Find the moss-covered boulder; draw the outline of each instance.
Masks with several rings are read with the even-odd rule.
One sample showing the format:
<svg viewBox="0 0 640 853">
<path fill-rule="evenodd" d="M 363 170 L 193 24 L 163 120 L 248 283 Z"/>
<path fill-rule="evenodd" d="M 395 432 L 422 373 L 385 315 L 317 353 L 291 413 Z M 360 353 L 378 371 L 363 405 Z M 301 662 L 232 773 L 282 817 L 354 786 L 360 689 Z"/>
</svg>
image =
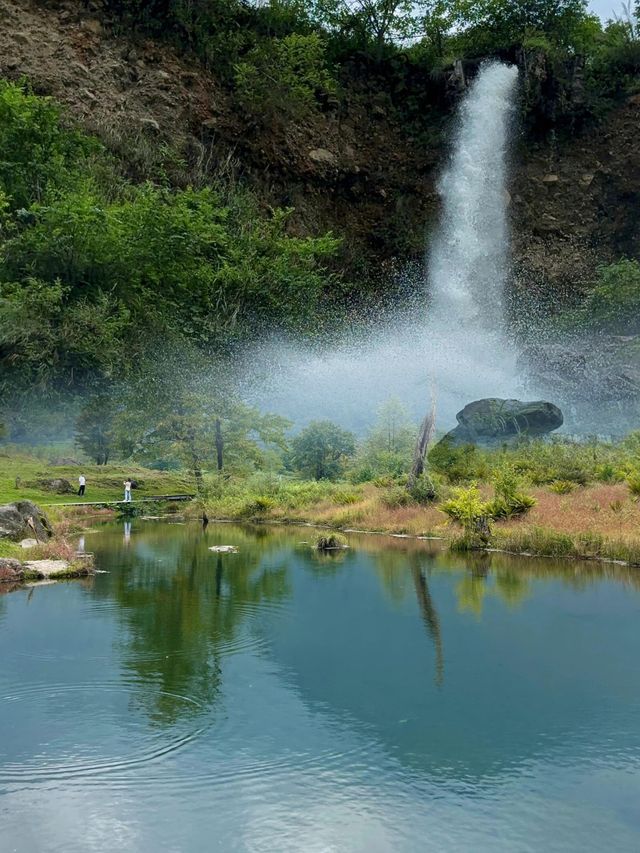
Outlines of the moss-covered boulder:
<svg viewBox="0 0 640 853">
<path fill-rule="evenodd" d="M 521 436 L 540 437 L 558 429 L 563 423 L 563 412 L 552 403 L 544 401 L 524 402 L 512 399 L 486 398 L 468 404 L 456 416 L 459 425 L 444 437 L 443 441 L 455 446 L 470 444 L 489 446 L 511 442 Z"/>
</svg>

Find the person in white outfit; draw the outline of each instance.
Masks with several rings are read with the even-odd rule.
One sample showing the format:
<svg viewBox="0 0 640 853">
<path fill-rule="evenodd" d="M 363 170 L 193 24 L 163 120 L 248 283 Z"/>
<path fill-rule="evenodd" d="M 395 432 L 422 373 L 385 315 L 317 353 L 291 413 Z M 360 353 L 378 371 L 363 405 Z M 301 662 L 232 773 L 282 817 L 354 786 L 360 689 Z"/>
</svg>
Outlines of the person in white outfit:
<svg viewBox="0 0 640 853">
<path fill-rule="evenodd" d="M 132 484 L 130 479 L 127 479 L 124 483 L 124 502 L 131 502 L 132 498 L 131 493 Z"/>
<path fill-rule="evenodd" d="M 80 475 L 78 479 L 79 485 L 78 495 L 80 496 L 84 496 L 85 492 L 86 483 L 86 479 L 84 475 Z"/>
</svg>

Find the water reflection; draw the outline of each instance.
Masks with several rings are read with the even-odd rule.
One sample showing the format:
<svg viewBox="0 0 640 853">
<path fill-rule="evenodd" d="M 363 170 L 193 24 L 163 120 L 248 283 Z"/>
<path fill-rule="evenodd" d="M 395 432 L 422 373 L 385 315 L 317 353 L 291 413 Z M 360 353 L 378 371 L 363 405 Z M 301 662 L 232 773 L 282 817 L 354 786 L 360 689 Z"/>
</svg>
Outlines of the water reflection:
<svg viewBox="0 0 640 853">
<path fill-rule="evenodd" d="M 500 554 L 464 555 L 446 552 L 426 542 L 350 535 L 351 549 L 325 558 L 311 550 L 305 528 L 245 528 L 234 525 L 191 526 L 134 520 L 126 544 L 122 525 L 86 537 L 103 573 L 84 585 L 69 583 L 4 596 L 0 620 L 4 646 L 15 651 L 0 660 L 0 799 L 5 847 L 28 850 L 101 851 L 110 849 L 107 829 L 86 839 L 86 825 L 114 827 L 113 803 L 117 803 L 118 847 L 136 853 L 207 850 L 213 837 L 223 850 L 335 851 L 420 853 L 424 850 L 635 849 L 640 827 L 636 808 L 640 790 L 639 575 L 624 567 L 519 559 Z M 235 544 L 238 554 L 211 553 L 210 545 Z"/>
<path fill-rule="evenodd" d="M 104 583 L 98 585 L 97 596 L 117 601 L 117 614 L 127 627 L 122 642 L 123 663 L 143 686 L 141 697 L 156 722 L 173 723 L 179 708 L 169 697 L 176 695 L 195 697 L 201 705 L 210 706 L 215 703 L 220 688 L 223 657 L 250 647 L 257 640 L 251 633 L 251 619 L 262 605 L 275 604 L 289 595 L 287 559 L 274 565 L 268 557 L 279 548 L 277 541 L 254 532 L 232 531 L 242 555 L 211 553 L 209 546 L 222 543 L 220 532 L 190 528 L 172 529 L 160 525 L 144 527 L 131 550 L 131 522 L 127 522 L 122 550 L 114 547 L 118 540 L 107 532 L 97 542 L 96 553 L 100 566 L 108 571 Z M 199 705 L 186 709 L 197 714 Z"/>
<path fill-rule="evenodd" d="M 411 560 L 411 569 L 419 608 L 427 633 L 434 643 L 435 653 L 435 682 L 439 687 L 444 683 L 444 660 L 442 639 L 439 618 L 430 593 L 425 570 L 416 559 L 414 554 Z"/>
</svg>

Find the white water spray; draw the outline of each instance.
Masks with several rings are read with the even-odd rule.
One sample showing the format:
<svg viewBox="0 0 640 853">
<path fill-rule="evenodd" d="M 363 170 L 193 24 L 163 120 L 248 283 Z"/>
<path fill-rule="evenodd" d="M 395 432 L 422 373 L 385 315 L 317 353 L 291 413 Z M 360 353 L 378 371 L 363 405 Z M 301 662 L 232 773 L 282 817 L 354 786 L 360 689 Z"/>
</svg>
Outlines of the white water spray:
<svg viewBox="0 0 640 853">
<path fill-rule="evenodd" d="M 443 176 L 439 187 L 443 201 L 443 216 L 432 249 L 429 268 L 433 297 L 433 322 L 450 326 L 453 333 L 462 327 L 476 338 L 488 333 L 492 335 L 503 327 L 502 298 L 508 262 L 507 190 L 506 185 L 508 132 L 510 128 L 517 77 L 517 67 L 493 63 L 483 68 L 462 103 L 450 164 Z"/>
<path fill-rule="evenodd" d="M 320 356 L 295 346 L 275 346 L 250 361 L 267 365 L 273 381 L 262 387 L 256 403 L 289 416 L 298 424 L 325 417 L 356 430 L 366 427 L 374 418 L 378 405 L 395 396 L 410 406 L 417 418 L 427 409 L 431 385 L 435 386 L 438 400 L 438 418 L 441 426 L 453 426 L 455 413 L 469 401 L 487 396 L 512 397 L 522 391 L 515 369 L 516 356 L 504 331 L 502 298 L 508 267 L 507 180 L 508 140 L 517 82 L 517 68 L 494 62 L 483 67 L 463 100 L 452 144 L 452 155 L 440 183 L 443 211 L 440 225 L 430 250 L 428 269 L 431 303 L 424 315 L 409 323 L 405 318 L 372 333 L 366 343 L 359 341 Z"/>
</svg>

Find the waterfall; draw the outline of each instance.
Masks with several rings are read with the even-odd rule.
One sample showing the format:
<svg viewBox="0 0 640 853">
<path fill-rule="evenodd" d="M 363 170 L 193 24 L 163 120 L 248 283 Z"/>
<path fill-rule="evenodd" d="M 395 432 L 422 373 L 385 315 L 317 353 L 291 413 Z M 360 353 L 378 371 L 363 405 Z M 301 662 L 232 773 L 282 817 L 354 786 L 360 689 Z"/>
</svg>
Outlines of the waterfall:
<svg viewBox="0 0 640 853">
<path fill-rule="evenodd" d="M 506 186 L 508 135 L 517 81 L 517 68 L 494 62 L 484 66 L 461 103 L 450 162 L 441 179 L 439 189 L 443 202 L 442 219 L 430 254 L 429 275 L 432 292 L 432 309 L 436 323 L 449 325 L 454 333 L 475 336 L 489 332 L 493 338 L 502 328 L 502 297 L 508 261 L 507 191 Z"/>
<path fill-rule="evenodd" d="M 251 371 L 260 363 L 278 380 L 268 385 L 267 396 L 255 398 L 259 405 L 268 404 L 299 423 L 325 417 L 362 432 L 375 416 L 376 407 L 393 396 L 408 404 L 418 420 L 429 407 L 430 388 L 435 386 L 439 426 L 449 428 L 455 425 L 455 414 L 469 402 L 483 397 L 519 397 L 522 393 L 516 351 L 504 329 L 503 294 L 509 259 L 507 175 L 510 128 L 517 86 L 517 68 L 497 62 L 484 65 L 460 104 L 449 159 L 438 184 L 443 204 L 440 221 L 429 249 L 426 281 L 416 283 L 416 294 L 429 300 L 423 311 L 413 311 L 411 316 L 398 305 L 398 316 L 370 331 L 369 335 L 319 353 L 294 345 L 277 344 L 250 358 Z M 259 382 L 263 396 L 269 380 Z"/>
</svg>

